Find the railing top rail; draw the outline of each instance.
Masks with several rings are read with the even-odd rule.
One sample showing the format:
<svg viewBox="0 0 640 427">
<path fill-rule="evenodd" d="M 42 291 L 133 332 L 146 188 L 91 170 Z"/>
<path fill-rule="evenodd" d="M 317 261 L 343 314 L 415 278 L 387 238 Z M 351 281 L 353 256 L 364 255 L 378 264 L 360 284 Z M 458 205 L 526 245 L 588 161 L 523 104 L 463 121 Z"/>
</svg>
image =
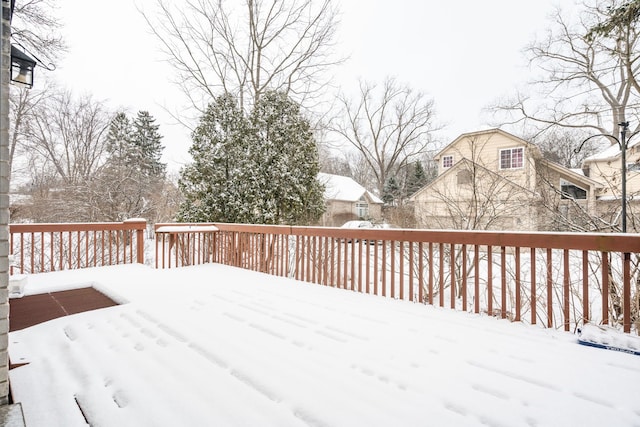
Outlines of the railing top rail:
<svg viewBox="0 0 640 427">
<path fill-rule="evenodd" d="M 578 250 L 589 250 L 605 252 L 621 252 L 640 253 L 640 235 L 631 233 L 592 233 L 501 231 L 469 230 L 470 231 L 452 230 L 401 229 L 351 229 L 332 227 L 310 227 L 271 225 L 259 225 L 215 223 L 220 231 L 244 232 L 251 233 L 264 233 L 342 238 L 414 242 L 422 242 L 501 246 L 510 247 L 567 249 Z"/>
<path fill-rule="evenodd" d="M 186 229 L 190 228 L 201 227 L 216 227 L 218 224 L 208 222 L 196 223 L 191 222 L 189 223 L 158 223 L 154 224 L 154 232 L 162 232 L 170 227 L 173 229 L 186 228 Z"/>
<path fill-rule="evenodd" d="M 144 230 L 146 227 L 146 220 L 129 220 L 124 222 L 104 222 L 82 223 L 22 223 L 10 224 L 9 227 L 11 233 L 51 232 L 84 231 L 121 230 Z"/>
</svg>

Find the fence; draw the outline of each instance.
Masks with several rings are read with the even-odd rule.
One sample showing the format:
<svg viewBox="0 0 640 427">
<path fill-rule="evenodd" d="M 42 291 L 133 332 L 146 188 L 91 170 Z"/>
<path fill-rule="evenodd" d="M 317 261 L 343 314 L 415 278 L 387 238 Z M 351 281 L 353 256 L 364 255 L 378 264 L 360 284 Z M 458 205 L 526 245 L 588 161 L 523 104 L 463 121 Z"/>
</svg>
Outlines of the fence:
<svg viewBox="0 0 640 427">
<path fill-rule="evenodd" d="M 187 259 L 196 263 L 211 261 L 333 287 L 479 313 L 483 312 L 497 317 L 569 330 L 587 322 L 620 325 L 626 333 L 639 328 L 639 287 L 640 235 L 622 234 L 530 233 L 506 232 L 361 229 L 215 224 L 218 231 L 198 249 L 194 244 L 205 241 L 192 233 L 189 246 L 183 235 L 182 251 L 192 254 Z M 207 250 L 206 256 L 197 257 L 198 250 Z"/>
<path fill-rule="evenodd" d="M 10 237 L 10 253 L 13 257 L 9 273 L 36 273 L 69 269 L 131 263 L 144 263 L 144 232 L 147 221 L 135 219 L 122 222 L 97 223 L 13 224 L 9 225 Z"/>
</svg>

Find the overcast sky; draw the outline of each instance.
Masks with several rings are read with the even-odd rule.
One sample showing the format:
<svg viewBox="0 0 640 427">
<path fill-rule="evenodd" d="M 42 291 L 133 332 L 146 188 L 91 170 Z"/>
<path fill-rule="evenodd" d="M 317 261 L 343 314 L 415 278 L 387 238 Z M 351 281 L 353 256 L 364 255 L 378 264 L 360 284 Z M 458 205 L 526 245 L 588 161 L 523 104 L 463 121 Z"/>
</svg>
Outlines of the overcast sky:
<svg viewBox="0 0 640 427">
<path fill-rule="evenodd" d="M 434 98 L 439 121 L 446 125 L 439 137 L 445 143 L 462 133 L 474 131 L 488 125 L 481 109 L 497 98 L 507 95 L 526 82 L 529 72 L 522 50 L 540 32 L 548 27 L 548 16 L 558 4 L 569 6 L 573 0 L 502 0 L 435 2 L 420 0 L 343 0 L 338 2 L 342 13 L 339 38 L 341 52 L 350 58 L 335 74 L 337 84 L 348 90 L 356 87 L 358 78 L 379 82 L 389 75 Z M 163 62 L 155 40 L 135 6 L 150 8 L 156 0 L 115 0 L 98 2 L 83 0 L 60 0 L 59 5 L 69 52 L 51 76 L 77 93 L 92 93 L 96 99 L 107 99 L 111 108 L 126 108 L 132 115 L 141 110 L 148 110 L 161 126 L 160 131 L 164 136 L 165 159 L 175 171 L 188 159 L 189 133 L 174 124 L 162 106 L 175 105 L 181 94 L 170 84 L 171 69 Z M 43 70 L 36 73 L 36 79 L 49 72 Z"/>
</svg>

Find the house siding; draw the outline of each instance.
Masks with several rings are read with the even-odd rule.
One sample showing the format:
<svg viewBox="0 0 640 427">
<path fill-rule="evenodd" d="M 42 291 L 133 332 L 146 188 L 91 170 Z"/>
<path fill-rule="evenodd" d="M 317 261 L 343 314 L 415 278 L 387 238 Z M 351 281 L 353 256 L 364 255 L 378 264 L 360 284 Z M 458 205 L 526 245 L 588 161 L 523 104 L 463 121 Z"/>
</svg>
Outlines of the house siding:
<svg viewBox="0 0 640 427">
<path fill-rule="evenodd" d="M 513 137 L 500 133 L 478 133 L 464 136 L 440 153 L 439 158 L 449 155 L 454 156 L 454 165 L 463 159 L 468 159 L 492 171 L 499 173 L 516 184 L 529 190 L 533 190 L 536 186 L 535 177 L 535 164 L 531 161 L 539 157 L 538 153 L 527 144 Z M 523 167 L 514 169 L 499 169 L 500 150 L 522 147 L 524 152 Z M 446 172 L 439 161 L 439 174 Z"/>
<path fill-rule="evenodd" d="M 356 215 L 356 202 L 333 200 L 326 200 L 326 210 L 321 220 L 321 225 L 324 226 L 337 227 L 342 225 L 346 222 L 352 220 L 358 220 L 362 219 L 369 220 L 376 222 L 380 221 L 382 216 L 382 205 L 375 203 L 369 203 L 369 214 L 367 218 L 362 218 Z"/>
<path fill-rule="evenodd" d="M 592 215 L 596 213 L 595 190 L 597 183 L 568 169 L 543 159 L 536 146 L 500 130 L 491 130 L 462 135 L 435 156 L 438 160 L 445 156 L 453 156 L 455 160 L 453 167 L 444 169 L 440 161 L 439 177 L 412 196 L 417 223 L 420 228 L 483 229 L 492 230 L 563 230 L 582 227 L 589 228 Z M 522 147 L 523 155 L 522 167 L 511 169 L 500 169 L 500 150 Z M 564 199 L 561 192 L 561 178 L 587 190 L 587 198 L 583 200 Z"/>
</svg>

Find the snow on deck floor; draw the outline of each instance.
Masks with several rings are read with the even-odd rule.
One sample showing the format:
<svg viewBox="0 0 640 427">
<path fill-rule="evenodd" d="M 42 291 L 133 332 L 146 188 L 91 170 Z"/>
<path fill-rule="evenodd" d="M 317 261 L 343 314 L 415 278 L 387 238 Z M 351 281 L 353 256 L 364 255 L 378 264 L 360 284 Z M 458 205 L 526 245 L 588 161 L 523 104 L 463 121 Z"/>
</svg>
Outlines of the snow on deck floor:
<svg viewBox="0 0 640 427">
<path fill-rule="evenodd" d="M 22 403 L 28 426 L 86 426 L 76 400 L 92 426 L 420 426 L 424 425 L 561 426 L 640 426 L 640 357 L 578 345 L 574 335 L 474 315 L 308 284 L 219 265 L 210 265 L 158 271 L 140 265 L 131 265 L 29 276 L 28 293 L 92 284 L 125 305 L 65 317 L 9 334 L 11 361 L 30 363 L 9 372 L 14 399 Z"/>
</svg>

